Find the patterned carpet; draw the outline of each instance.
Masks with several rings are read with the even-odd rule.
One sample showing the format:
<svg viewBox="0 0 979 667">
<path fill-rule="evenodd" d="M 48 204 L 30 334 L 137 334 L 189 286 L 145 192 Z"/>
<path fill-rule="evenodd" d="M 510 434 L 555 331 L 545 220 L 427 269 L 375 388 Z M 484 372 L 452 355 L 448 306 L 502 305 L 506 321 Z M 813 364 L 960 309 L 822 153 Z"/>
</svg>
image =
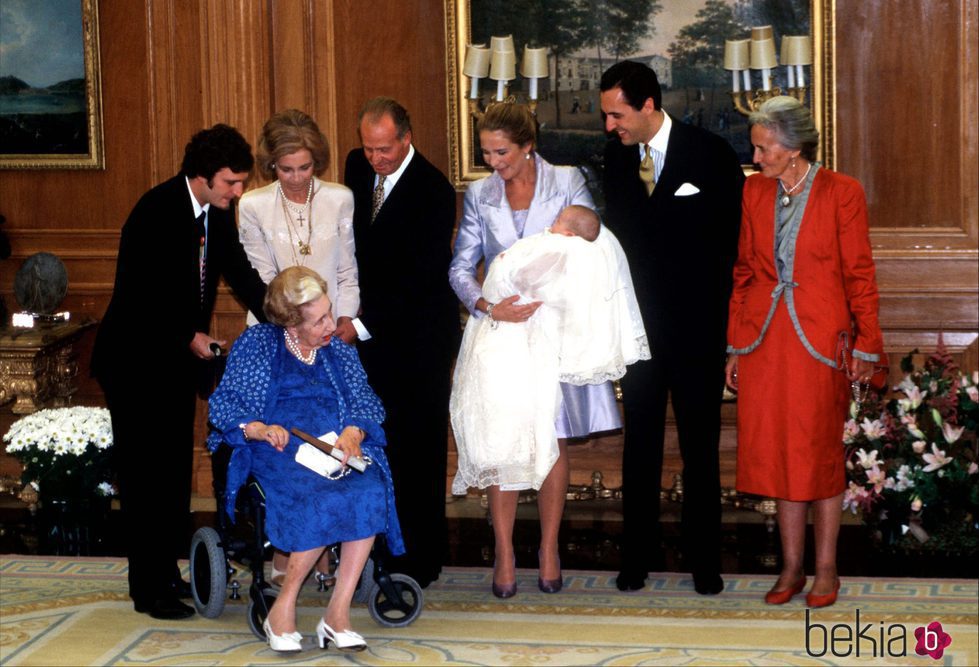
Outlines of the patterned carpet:
<svg viewBox="0 0 979 667">
<path fill-rule="evenodd" d="M 624 594 L 616 591 L 612 572 L 565 571 L 565 590 L 554 596 L 536 591 L 536 571 L 520 570 L 518 596 L 506 602 L 490 595 L 490 570 L 450 567 L 425 593 L 425 610 L 413 625 L 395 630 L 374 624 L 363 605 L 353 609 L 354 624 L 370 644 L 366 652 L 346 655 L 317 649 L 312 632 L 325 597 L 308 583 L 301 598 L 300 629 L 306 632 L 304 652 L 287 658 L 274 653 L 252 635 L 246 623 L 246 601 L 229 602 L 220 618 L 164 622 L 134 612 L 126 593 L 126 561 L 121 559 L 0 556 L 0 665 L 263 665 L 267 664 L 466 665 L 692 665 L 934 664 L 932 658 L 915 655 L 915 629 L 937 622 L 952 641 L 936 662 L 946 665 L 979 665 L 979 585 L 976 580 L 844 578 L 840 601 L 832 608 L 810 611 L 808 622 L 803 596 L 777 609 L 763 604 L 762 597 L 772 584 L 771 576 L 726 575 L 724 594 L 713 598 L 696 595 L 688 578 L 674 574 L 656 574 L 642 592 Z"/>
</svg>

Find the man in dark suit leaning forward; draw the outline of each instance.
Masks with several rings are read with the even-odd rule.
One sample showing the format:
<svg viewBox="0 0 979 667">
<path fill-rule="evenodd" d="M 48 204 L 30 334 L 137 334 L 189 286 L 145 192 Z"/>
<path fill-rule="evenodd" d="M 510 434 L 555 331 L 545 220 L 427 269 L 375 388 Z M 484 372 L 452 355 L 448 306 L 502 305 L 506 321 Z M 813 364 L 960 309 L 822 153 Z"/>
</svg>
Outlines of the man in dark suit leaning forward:
<svg viewBox="0 0 979 667">
<path fill-rule="evenodd" d="M 391 98 L 381 97 L 368 101 L 359 115 L 359 133 L 362 146 L 347 155 L 344 180 L 355 196 L 354 230 L 359 273 L 362 312 L 358 320 L 358 349 L 370 383 L 383 402 L 387 416 L 384 423 L 399 515 L 407 552 L 392 563 L 391 569 L 414 577 L 423 588 L 438 577 L 448 549 L 445 511 L 448 408 L 452 362 L 457 352 L 460 328 L 458 306 L 447 280 L 451 251 L 451 237 L 456 215 L 456 193 L 446 177 L 413 147 L 410 119 L 404 107 Z"/>
<path fill-rule="evenodd" d="M 116 469 L 127 542 L 130 596 L 137 611 L 166 619 L 191 617 L 194 609 L 178 600 L 189 595 L 189 586 L 180 578 L 176 560 L 188 554 L 187 534 L 192 466 L 195 395 L 214 355 L 211 344 L 225 345 L 208 334 L 219 278 L 223 276 L 251 311 L 260 314 L 266 286 L 248 260 L 239 241 L 232 208 L 254 164 L 250 146 L 234 128 L 220 124 L 196 134 L 187 145 L 180 174 L 142 195 L 122 228 L 113 295 L 98 332 L 93 351 L 92 371 L 103 389 L 112 420 Z"/>
<path fill-rule="evenodd" d="M 605 151 L 606 222 L 619 239 L 628 257 L 653 359 L 636 364 L 622 380 L 625 423 L 623 466 L 623 556 L 617 583 L 619 590 L 641 589 L 651 566 L 662 566 L 659 496 L 667 399 L 673 406 L 683 464 L 683 501 L 681 526 L 685 567 L 692 572 L 697 593 L 716 594 L 724 588 L 720 573 L 720 502 L 719 461 L 720 409 L 724 379 L 726 318 L 733 264 L 736 258 L 743 173 L 734 150 L 721 138 L 699 128 L 675 122 L 663 111 L 661 90 L 655 72 L 643 64 L 624 60 L 610 67 L 601 78 L 601 109 L 610 138 Z"/>
</svg>

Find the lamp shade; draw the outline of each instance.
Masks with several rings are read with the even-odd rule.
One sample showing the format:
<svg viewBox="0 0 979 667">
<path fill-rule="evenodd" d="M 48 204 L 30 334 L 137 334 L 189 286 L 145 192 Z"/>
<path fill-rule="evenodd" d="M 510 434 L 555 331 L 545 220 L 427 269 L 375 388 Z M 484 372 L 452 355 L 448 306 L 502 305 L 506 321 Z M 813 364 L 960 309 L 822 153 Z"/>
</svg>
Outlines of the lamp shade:
<svg viewBox="0 0 979 667">
<path fill-rule="evenodd" d="M 768 38 L 769 39 L 756 40 L 752 39 L 750 43 L 750 60 L 751 68 L 756 70 L 765 69 L 774 69 L 777 65 L 774 39 Z"/>
<path fill-rule="evenodd" d="M 521 75 L 526 78 L 544 78 L 548 76 L 549 72 L 546 48 L 535 48 L 525 47 L 521 67 Z"/>
<path fill-rule="evenodd" d="M 492 51 L 489 78 L 498 81 L 511 81 L 515 79 L 515 75 L 516 57 L 514 51 Z"/>
<path fill-rule="evenodd" d="M 503 51 L 515 52 L 513 39 L 512 35 L 507 35 L 505 36 L 495 36 L 491 37 L 490 49 L 494 52 Z"/>
<path fill-rule="evenodd" d="M 749 54 L 749 39 L 742 40 L 726 40 L 724 52 L 724 69 L 729 70 L 741 71 L 749 69 L 750 65 Z"/>
<path fill-rule="evenodd" d="M 752 27 L 751 32 L 751 41 L 757 41 L 774 38 L 773 29 L 771 25 L 767 25 L 761 26 Z"/>
<path fill-rule="evenodd" d="M 481 44 L 470 45 L 467 49 L 463 72 L 467 76 L 474 78 L 484 78 L 488 75 L 490 64 L 490 49 Z"/>
<path fill-rule="evenodd" d="M 804 36 L 783 36 L 781 48 L 781 56 L 780 60 L 783 65 L 812 65 L 812 49 L 811 38 L 806 35 Z"/>
</svg>

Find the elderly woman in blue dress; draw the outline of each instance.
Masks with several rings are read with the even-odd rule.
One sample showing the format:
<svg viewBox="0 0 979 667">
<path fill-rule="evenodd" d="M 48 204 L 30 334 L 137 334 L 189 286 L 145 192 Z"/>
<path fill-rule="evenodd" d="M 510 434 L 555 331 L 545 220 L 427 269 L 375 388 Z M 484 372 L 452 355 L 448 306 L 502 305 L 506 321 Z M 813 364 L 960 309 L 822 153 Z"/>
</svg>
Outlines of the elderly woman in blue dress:
<svg viewBox="0 0 979 667">
<path fill-rule="evenodd" d="M 263 626 L 271 649 L 278 651 L 300 651 L 301 636 L 296 628 L 296 603 L 301 585 L 327 545 L 342 543 L 336 586 L 315 631 L 322 649 L 332 642 L 341 650 L 362 650 L 366 645 L 362 637 L 351 629 L 349 609 L 356 586 L 377 534 L 386 533 L 388 547 L 395 556 L 404 551 L 393 495 L 393 486 L 384 450 L 383 407 L 369 385 L 355 349 L 333 335 L 336 329 L 325 281 L 311 269 L 291 266 L 271 280 L 263 307 L 270 323 L 253 326 L 240 335 L 231 352 L 223 379 L 210 400 L 210 421 L 214 429 L 208 441 L 212 449 L 223 441 L 234 447 L 228 473 L 227 507 L 233 509 L 235 494 L 250 473 L 261 483 L 266 497 L 266 531 L 273 545 L 291 552 L 282 588 Z M 295 461 L 301 441 L 289 433 L 291 426 L 315 435 L 337 433 L 336 445 L 346 457 L 363 456 L 372 460 L 365 472 L 324 476 Z"/>
<path fill-rule="evenodd" d="M 517 294 L 491 304 L 483 298 L 477 276 L 480 261 L 488 267 L 494 258 L 518 240 L 541 232 L 552 224 L 564 207 L 574 204 L 595 208 L 581 173 L 576 168 L 553 166 L 536 154 L 536 121 L 526 106 L 520 104 L 501 103 L 491 106 L 477 124 L 483 159 L 494 173 L 470 185 L 465 195 L 463 216 L 460 222 L 448 279 L 457 295 L 473 316 L 508 322 L 525 322 L 534 314 L 541 302 L 519 303 Z M 566 439 L 622 427 L 611 383 L 580 386 L 560 385 L 563 399 L 556 427 L 559 443 L 559 457 L 537 494 L 541 528 L 538 587 L 545 593 L 557 592 L 562 586 L 558 546 L 558 535 L 569 478 Z M 494 595 L 505 598 L 516 594 L 515 562 L 512 536 L 519 490 L 490 483 L 487 489 L 495 536 Z"/>
</svg>

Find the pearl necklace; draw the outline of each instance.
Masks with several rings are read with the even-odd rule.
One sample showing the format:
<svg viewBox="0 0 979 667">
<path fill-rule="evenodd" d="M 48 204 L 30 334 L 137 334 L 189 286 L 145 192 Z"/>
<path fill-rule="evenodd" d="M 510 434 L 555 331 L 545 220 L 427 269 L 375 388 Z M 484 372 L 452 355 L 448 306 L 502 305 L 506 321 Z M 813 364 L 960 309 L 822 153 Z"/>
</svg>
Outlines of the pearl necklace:
<svg viewBox="0 0 979 667">
<path fill-rule="evenodd" d="M 313 190 L 313 179 L 310 178 L 307 191 L 307 196 L 305 202 L 301 207 L 297 204 L 288 199 L 285 195 L 281 185 L 281 181 L 277 181 L 277 185 L 280 195 L 288 208 L 299 217 L 299 222 L 301 226 L 303 221 L 302 216 L 306 211 L 310 204 Z"/>
<path fill-rule="evenodd" d="M 784 207 L 789 205 L 791 201 L 790 194 L 796 190 L 807 178 L 812 168 L 812 163 L 811 161 L 805 173 L 794 186 L 788 189 L 785 188 L 785 186 L 779 178 L 779 184 L 784 193 L 780 200 L 780 204 Z"/>
<path fill-rule="evenodd" d="M 297 340 L 294 340 L 287 330 L 284 329 L 284 336 L 286 345 L 290 352 L 295 356 L 303 363 L 307 365 L 313 365 L 317 355 L 317 348 L 313 348 L 308 355 L 303 354 Z"/>
</svg>

